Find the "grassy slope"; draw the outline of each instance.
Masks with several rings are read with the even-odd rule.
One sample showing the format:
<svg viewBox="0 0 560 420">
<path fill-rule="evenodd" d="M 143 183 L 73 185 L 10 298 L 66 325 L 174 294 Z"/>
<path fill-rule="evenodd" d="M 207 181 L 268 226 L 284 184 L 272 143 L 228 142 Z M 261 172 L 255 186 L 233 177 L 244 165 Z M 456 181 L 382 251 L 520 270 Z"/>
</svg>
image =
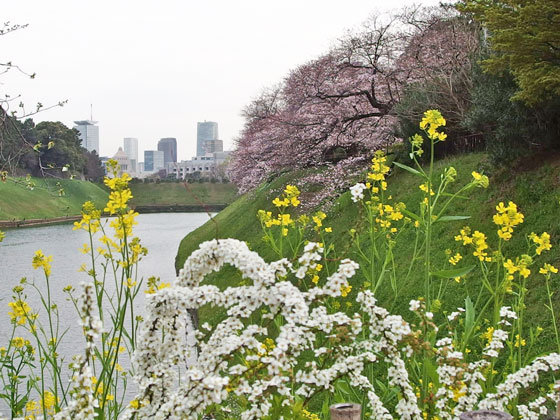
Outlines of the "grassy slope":
<svg viewBox="0 0 560 420">
<path fill-rule="evenodd" d="M 230 183 L 226 184 L 220 183 L 196 183 L 188 184 L 169 182 L 171 183 L 150 183 L 130 184 L 133 196 L 131 203 L 133 205 L 156 205 L 177 204 L 182 205 L 213 204 L 227 204 L 232 203 L 235 199 L 237 191 L 234 185 Z"/>
<path fill-rule="evenodd" d="M 533 267 L 534 274 L 544 261 L 558 265 L 560 261 L 560 249 L 559 244 L 560 232 L 557 216 L 560 212 L 558 201 L 560 194 L 559 178 L 560 172 L 560 159 L 550 156 L 546 162 L 538 160 L 534 167 L 516 168 L 491 175 L 489 188 L 472 190 L 469 200 L 457 200 L 446 214 L 473 216 L 470 220 L 438 224 L 434 236 L 436 261 L 441 264 L 446 260 L 445 249 L 459 251 L 465 256 L 463 264 L 475 264 L 474 257 L 453 238 L 465 224 L 486 233 L 491 248 L 497 244 L 496 229 L 491 219 L 499 201 L 514 201 L 525 216 L 525 223 L 515 230 L 514 237 L 505 248 L 506 255 L 513 257 L 526 252 L 525 235 L 547 231 L 551 236 L 553 249 L 538 259 Z M 274 258 L 261 239 L 262 235 L 256 216 L 258 209 L 273 210 L 270 201 L 295 175 L 289 174 L 275 180 L 250 196 L 244 195 L 216 216 L 215 223 L 210 222 L 188 235 L 181 243 L 176 262 L 176 267 L 182 267 L 186 258 L 201 242 L 217 236 L 221 238 L 232 237 L 247 241 L 251 247 L 267 259 Z M 408 313 L 408 300 L 422 296 L 421 267 L 415 266 L 408 279 L 406 275 L 413 249 L 413 232 L 407 232 L 399 239 L 395 254 L 399 293 L 396 301 L 389 285 L 381 288 L 378 297 L 384 305 L 400 313 Z M 337 250 L 348 249 L 349 238 L 348 231 L 358 223 L 359 215 L 357 207 L 350 199 L 349 193 L 345 193 L 339 199 L 328 215 L 324 225 L 333 227 L 332 237 Z M 404 201 L 409 209 L 415 210 L 422 197 L 418 178 L 397 168 L 389 179 L 389 189 L 395 201 Z M 526 318 L 533 325 L 549 326 L 548 314 L 544 312 L 545 292 L 543 278 L 537 274 L 530 277 Z M 450 165 L 455 167 L 459 173 L 457 185 L 462 185 L 470 180 L 472 170 L 479 170 L 485 166 L 485 156 L 480 153 L 450 158 L 436 163 L 437 170 Z M 450 281 L 446 285 L 452 290 L 447 295 L 451 301 L 446 302 L 446 307 L 462 306 L 466 292 L 475 297 L 480 285 L 479 279 L 473 274 L 460 284 Z M 232 269 L 225 269 L 210 280 L 223 288 L 239 280 Z M 363 280 L 357 276 L 352 280 L 356 291 Z M 550 338 L 551 330 L 547 328 L 545 333 Z M 557 280 L 553 280 L 553 287 L 558 287 Z M 200 317 L 211 316 L 203 311 Z M 355 258 L 350 252 L 347 257 Z"/>
<path fill-rule="evenodd" d="M 94 202 L 97 206 L 102 208 L 107 200 L 108 194 L 103 188 L 96 184 L 84 181 L 74 180 L 59 180 L 64 191 L 64 196 L 58 196 L 58 189 L 55 185 L 58 180 L 46 179 L 34 179 L 36 186 L 33 190 L 29 190 L 24 185 L 15 183 L 11 181 L 0 182 L 0 220 L 18 220 L 36 218 L 49 218 L 80 214 L 83 202 L 90 200 Z"/>
</svg>

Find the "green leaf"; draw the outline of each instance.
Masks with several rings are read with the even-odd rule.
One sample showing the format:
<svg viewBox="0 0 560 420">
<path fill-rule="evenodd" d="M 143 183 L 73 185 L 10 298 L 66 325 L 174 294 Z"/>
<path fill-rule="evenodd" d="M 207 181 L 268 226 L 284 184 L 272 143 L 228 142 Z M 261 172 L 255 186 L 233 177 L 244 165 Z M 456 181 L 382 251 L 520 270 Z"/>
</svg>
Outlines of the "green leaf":
<svg viewBox="0 0 560 420">
<path fill-rule="evenodd" d="M 438 218 L 434 221 L 434 223 L 441 222 L 453 221 L 464 220 L 471 218 L 471 216 L 455 216 L 449 215 L 451 216 L 442 216 Z"/>
<path fill-rule="evenodd" d="M 398 162 L 392 162 L 394 165 L 414 174 L 420 176 L 424 177 L 423 176 L 419 171 L 409 166 L 402 164 Z"/>
<path fill-rule="evenodd" d="M 442 270 L 430 273 L 433 276 L 441 278 L 452 278 L 461 277 L 465 275 L 475 268 L 477 266 L 473 265 L 472 265 L 467 267 L 454 269 L 444 270 Z"/>
<path fill-rule="evenodd" d="M 326 398 L 325 398 L 322 405 L 321 412 L 323 416 L 323 418 L 328 418 L 328 417 L 330 413 L 329 407 L 330 405 L 330 399 L 328 395 L 327 393 Z"/>
<path fill-rule="evenodd" d="M 405 209 L 403 209 L 402 212 L 403 213 L 407 216 L 414 220 L 418 221 L 422 221 L 421 217 Z"/>
<path fill-rule="evenodd" d="M 439 376 L 437 372 L 437 368 L 431 360 L 427 358 L 425 358 L 423 362 L 425 366 L 426 370 L 426 372 L 434 384 L 439 386 Z"/>
<path fill-rule="evenodd" d="M 348 383 L 342 380 L 340 380 L 336 382 L 334 386 L 336 391 L 338 391 L 340 395 L 341 395 L 343 400 L 346 400 L 350 395 L 351 397 L 351 391 L 349 386 Z"/>
<path fill-rule="evenodd" d="M 474 327 L 475 317 L 475 310 L 474 305 L 472 301 L 468 295 L 465 299 L 465 330 L 466 336 L 470 336 L 471 331 Z"/>
</svg>

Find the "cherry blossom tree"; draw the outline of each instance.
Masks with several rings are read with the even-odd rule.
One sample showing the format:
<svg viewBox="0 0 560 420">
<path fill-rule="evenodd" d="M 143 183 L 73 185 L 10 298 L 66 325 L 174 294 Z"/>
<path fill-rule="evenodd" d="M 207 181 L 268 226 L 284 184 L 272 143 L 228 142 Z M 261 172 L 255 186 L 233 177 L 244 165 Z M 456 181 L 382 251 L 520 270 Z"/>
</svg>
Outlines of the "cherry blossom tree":
<svg viewBox="0 0 560 420">
<path fill-rule="evenodd" d="M 397 121 L 395 108 L 401 99 L 406 87 L 412 84 L 427 86 L 432 82 L 438 97 L 449 98 L 459 115 L 465 110 L 464 97 L 456 94 L 455 80 L 467 79 L 472 52 L 476 45 L 476 37 L 472 28 L 447 9 L 412 8 L 386 15 L 375 15 L 358 30 L 349 32 L 326 53 L 292 70 L 281 84 L 264 92 L 247 106 L 244 112 L 246 124 L 239 138 L 229 170 L 231 179 L 244 191 L 251 190 L 272 174 L 291 169 L 327 165 L 333 169 L 324 173 L 330 185 L 335 180 L 329 175 L 347 173 L 339 167 L 346 165 L 362 167 L 375 150 L 387 147 L 399 139 L 394 136 L 394 127 Z"/>
</svg>

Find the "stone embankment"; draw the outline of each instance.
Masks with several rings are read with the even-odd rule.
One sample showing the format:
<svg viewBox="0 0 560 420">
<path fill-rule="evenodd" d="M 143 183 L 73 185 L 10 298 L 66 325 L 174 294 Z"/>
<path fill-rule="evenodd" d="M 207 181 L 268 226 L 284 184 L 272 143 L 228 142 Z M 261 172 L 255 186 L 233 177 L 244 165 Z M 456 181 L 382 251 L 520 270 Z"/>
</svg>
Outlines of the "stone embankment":
<svg viewBox="0 0 560 420">
<path fill-rule="evenodd" d="M 227 204 L 219 204 L 197 205 L 192 205 L 169 204 L 165 205 L 142 205 L 132 206 L 134 210 L 140 213 L 154 213 L 177 212 L 212 212 L 210 213 L 218 212 L 222 210 L 227 207 Z"/>
<path fill-rule="evenodd" d="M 139 213 L 172 213 L 183 212 L 187 213 L 200 212 L 216 213 L 227 207 L 227 204 L 194 205 L 182 205 L 175 204 L 171 205 L 139 205 L 132 208 Z M 13 220 L 0 220 L 0 229 L 5 229 L 27 227 L 32 227 L 52 225 L 73 222 L 77 221 L 81 219 L 81 215 L 77 215 L 73 216 L 67 216 L 52 218 Z M 109 217 L 108 215 L 104 215 L 104 217 Z"/>
<path fill-rule="evenodd" d="M 31 227 L 52 225 L 71 222 L 77 221 L 81 219 L 81 215 L 77 215 L 75 216 L 68 216 L 52 218 L 34 219 L 12 220 L 0 220 L 0 229 L 5 228 L 10 228 Z"/>
</svg>

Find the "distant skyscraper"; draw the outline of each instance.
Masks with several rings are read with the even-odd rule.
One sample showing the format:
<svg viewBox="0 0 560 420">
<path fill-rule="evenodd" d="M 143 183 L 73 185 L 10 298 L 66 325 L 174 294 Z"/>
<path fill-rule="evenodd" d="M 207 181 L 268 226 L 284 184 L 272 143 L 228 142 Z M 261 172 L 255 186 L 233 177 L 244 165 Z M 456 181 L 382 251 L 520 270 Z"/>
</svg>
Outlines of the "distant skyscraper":
<svg viewBox="0 0 560 420">
<path fill-rule="evenodd" d="M 207 153 L 212 153 L 207 149 L 211 148 L 207 142 L 218 141 L 218 124 L 215 122 L 208 122 L 197 122 L 197 156 L 203 156 Z"/>
<path fill-rule="evenodd" d="M 82 146 L 90 152 L 95 151 L 99 156 L 99 127 L 95 125 L 98 121 L 86 120 L 74 121 L 74 123 L 77 125 L 73 127 L 79 131 L 82 142 Z"/>
<path fill-rule="evenodd" d="M 165 168 L 164 161 L 164 152 L 151 150 L 145 150 L 144 153 L 144 172 L 154 172 Z"/>
<path fill-rule="evenodd" d="M 130 162 L 131 167 L 128 171 L 137 172 L 138 156 L 138 138 L 124 138 L 123 143 L 124 151 L 128 158 Z"/>
<path fill-rule="evenodd" d="M 164 164 L 166 165 L 169 163 L 177 163 L 177 143 L 176 138 L 162 138 L 158 143 L 157 149 L 164 152 Z"/>
</svg>

